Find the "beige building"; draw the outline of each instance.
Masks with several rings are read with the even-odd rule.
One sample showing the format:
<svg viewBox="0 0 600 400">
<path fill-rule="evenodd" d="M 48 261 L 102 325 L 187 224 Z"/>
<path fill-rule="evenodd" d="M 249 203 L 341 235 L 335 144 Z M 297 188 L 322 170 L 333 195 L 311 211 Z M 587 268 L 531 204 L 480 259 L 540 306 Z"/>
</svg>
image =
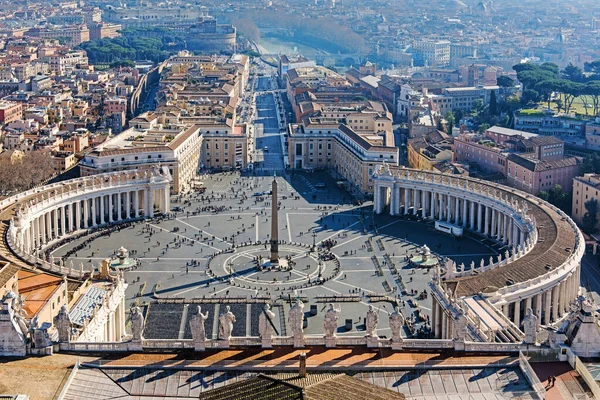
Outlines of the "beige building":
<svg viewBox="0 0 600 400">
<path fill-rule="evenodd" d="M 106 141 L 84 157 L 80 163 L 82 176 L 108 172 L 137 169 L 155 165 L 167 166 L 173 178 L 171 189 L 171 193 L 178 193 L 187 188 L 198 170 L 202 141 L 201 129 L 199 125 L 183 126 L 166 126 L 158 125 L 143 131 L 136 128 L 131 128 Z M 135 127 L 139 117 L 131 121 Z"/>
<path fill-rule="evenodd" d="M 590 173 L 583 176 L 574 177 L 573 182 L 572 213 L 571 214 L 572 219 L 580 226 L 582 226 L 582 222 L 583 217 L 587 211 L 585 207 L 585 203 L 591 200 L 597 200 L 600 204 L 600 175 Z M 597 224 L 597 228 L 600 228 L 600 224 Z"/>
<path fill-rule="evenodd" d="M 318 117 L 308 118 L 301 124 L 293 124 L 289 126 L 288 154 L 290 167 L 297 169 L 327 169 L 331 171 L 344 182 L 349 190 L 360 193 L 373 193 L 372 175 L 376 164 L 384 161 L 397 166 L 399 154 L 398 149 L 394 144 L 393 130 L 391 128 L 391 116 L 389 112 L 374 112 L 370 110 L 364 110 L 347 113 L 345 117 Z"/>
</svg>

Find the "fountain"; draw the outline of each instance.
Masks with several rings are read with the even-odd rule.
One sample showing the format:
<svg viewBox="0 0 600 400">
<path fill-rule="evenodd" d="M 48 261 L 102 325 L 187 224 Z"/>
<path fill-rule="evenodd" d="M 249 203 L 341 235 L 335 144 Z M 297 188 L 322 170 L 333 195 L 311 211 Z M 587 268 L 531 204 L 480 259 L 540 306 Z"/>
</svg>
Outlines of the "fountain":
<svg viewBox="0 0 600 400">
<path fill-rule="evenodd" d="M 129 258 L 129 253 L 127 249 L 122 246 L 116 251 L 116 256 L 113 256 L 110 260 L 110 267 L 115 270 L 125 269 L 129 269 L 135 265 L 135 260 Z"/>
<path fill-rule="evenodd" d="M 439 261 L 437 257 L 431 254 L 431 252 L 428 246 L 426 244 L 420 248 L 419 252 L 419 256 L 413 257 L 410 258 L 410 263 L 417 267 L 421 267 L 426 268 L 433 267 L 439 264 Z"/>
</svg>

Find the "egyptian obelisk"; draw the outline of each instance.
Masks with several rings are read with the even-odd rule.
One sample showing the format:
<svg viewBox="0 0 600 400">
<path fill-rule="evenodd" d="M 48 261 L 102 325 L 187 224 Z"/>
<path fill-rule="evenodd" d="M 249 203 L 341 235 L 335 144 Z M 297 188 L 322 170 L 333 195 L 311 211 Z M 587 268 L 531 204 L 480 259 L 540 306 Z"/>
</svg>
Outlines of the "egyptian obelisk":
<svg viewBox="0 0 600 400">
<path fill-rule="evenodd" d="M 270 264 L 279 264 L 278 245 L 278 204 L 277 189 L 277 185 L 275 176 L 272 183 L 272 206 L 271 229 L 271 233 Z"/>
</svg>

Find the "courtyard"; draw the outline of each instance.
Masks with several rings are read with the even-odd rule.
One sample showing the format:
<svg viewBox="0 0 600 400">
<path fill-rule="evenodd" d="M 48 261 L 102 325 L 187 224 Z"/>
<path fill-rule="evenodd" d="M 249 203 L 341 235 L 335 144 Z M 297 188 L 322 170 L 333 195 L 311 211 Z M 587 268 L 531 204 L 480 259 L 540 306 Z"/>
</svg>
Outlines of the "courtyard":
<svg viewBox="0 0 600 400">
<path fill-rule="evenodd" d="M 305 302 L 305 333 L 319 334 L 323 333 L 322 314 L 329 303 L 334 303 L 340 311 L 338 335 L 364 335 L 364 317 L 370 303 L 379 314 L 378 336 L 390 337 L 387 316 L 397 302 L 402 313 L 415 330 L 405 330 L 406 337 L 426 337 L 431 308 L 428 286 L 433 270 L 411 266 L 407 258 L 418 255 L 423 245 L 427 245 L 443 264 L 443 256 L 468 265 L 496 254 L 499 250 L 490 240 L 468 235 L 459 239 L 435 231 L 432 224 L 419 221 L 415 216 L 393 217 L 384 214 L 375 216 L 370 203 L 359 204 L 325 172 L 299 173 L 275 178 L 278 184 L 280 256 L 291 261 L 286 268 L 268 268 L 261 265 L 262 260 L 269 258 L 271 223 L 271 176 L 243 176 L 235 172 L 202 175 L 206 192 L 171 197 L 172 215 L 148 221 L 141 221 L 98 238 L 73 252 L 85 237 L 73 241 L 54 250 L 54 258 L 62 257 L 65 265 L 83 266 L 86 271 L 113 256 L 122 245 L 139 265 L 124 272 L 127 283 L 126 306 L 148 305 L 145 337 L 181 339 L 191 337 L 188 321 L 198 309 L 192 303 L 202 304 L 202 311 L 210 314 L 206 329 L 216 337 L 218 324 L 214 322 L 225 304 L 229 304 L 237 320 L 233 336 L 257 336 L 257 321 L 262 306 L 246 299 L 269 298 L 276 315 L 275 325 L 279 334 L 290 333 L 286 316 L 291 304 L 299 297 Z M 164 304 L 174 298 L 187 300 L 178 304 Z M 231 252 L 232 244 L 239 246 Z"/>
</svg>

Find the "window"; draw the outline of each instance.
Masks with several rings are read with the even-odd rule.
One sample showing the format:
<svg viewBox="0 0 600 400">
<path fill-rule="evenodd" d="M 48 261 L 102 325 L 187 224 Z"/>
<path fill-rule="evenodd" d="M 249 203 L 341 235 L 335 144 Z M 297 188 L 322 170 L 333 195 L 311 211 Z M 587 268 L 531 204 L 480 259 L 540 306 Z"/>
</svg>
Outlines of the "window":
<svg viewBox="0 0 600 400">
<path fill-rule="evenodd" d="M 162 155 L 160 154 L 159 153 L 158 158 L 162 158 Z"/>
</svg>

